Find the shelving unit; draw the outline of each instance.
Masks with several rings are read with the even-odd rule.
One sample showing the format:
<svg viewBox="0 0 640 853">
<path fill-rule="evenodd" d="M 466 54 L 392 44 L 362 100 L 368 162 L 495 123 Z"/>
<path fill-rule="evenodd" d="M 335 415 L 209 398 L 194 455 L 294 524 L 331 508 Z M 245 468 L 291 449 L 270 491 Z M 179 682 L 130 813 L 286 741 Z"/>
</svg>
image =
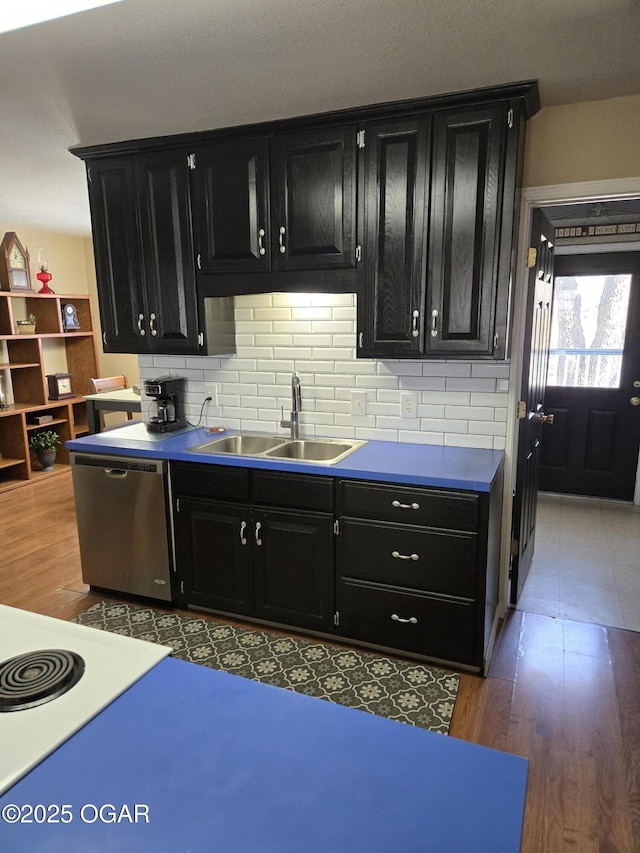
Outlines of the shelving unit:
<svg viewBox="0 0 640 853">
<path fill-rule="evenodd" d="M 86 295 L 52 295 L 32 293 L 0 292 L 0 373 L 3 377 L 7 399 L 13 401 L 5 408 L 0 408 L 0 492 L 30 483 L 43 477 L 50 477 L 68 470 L 69 454 L 63 445 L 66 441 L 88 432 L 86 406 L 83 396 L 92 392 L 90 379 L 98 376 L 98 358 L 90 297 Z M 55 428 L 61 439 L 53 472 L 40 471 L 35 454 L 29 449 L 29 437 L 35 431 Z M 76 396 L 58 401 L 48 399 L 47 373 L 61 372 L 63 364 L 72 376 L 72 388 Z M 62 305 L 71 301 L 76 307 L 81 330 L 64 332 L 62 325 Z M 26 318 L 30 313 L 36 316 L 36 333 L 31 335 L 17 334 L 17 320 Z M 59 346 L 50 369 L 46 365 L 48 355 L 46 347 L 50 341 Z M 40 425 L 35 418 L 50 415 L 51 421 Z"/>
</svg>

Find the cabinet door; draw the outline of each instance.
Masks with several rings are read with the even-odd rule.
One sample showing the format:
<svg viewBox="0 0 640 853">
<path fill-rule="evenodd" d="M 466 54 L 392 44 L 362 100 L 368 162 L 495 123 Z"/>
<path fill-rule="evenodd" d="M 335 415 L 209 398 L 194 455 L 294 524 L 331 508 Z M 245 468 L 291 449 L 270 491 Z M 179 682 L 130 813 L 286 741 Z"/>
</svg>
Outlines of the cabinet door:
<svg viewBox="0 0 640 853">
<path fill-rule="evenodd" d="M 359 295 L 359 355 L 397 356 L 422 354 L 424 346 L 424 306 L 425 266 L 423 260 L 426 179 L 428 158 L 428 119 L 424 117 L 365 125 L 364 176 L 364 203 L 365 209 L 364 256 L 366 273 L 363 293 Z"/>
<path fill-rule="evenodd" d="M 266 138 L 233 138 L 195 148 L 195 161 L 191 176 L 196 251 L 199 257 L 199 268 L 203 273 L 268 272 L 271 268 L 271 255 L 269 225 L 269 144 Z"/>
<path fill-rule="evenodd" d="M 255 595 L 255 616 L 268 620 L 307 628 L 328 629 L 332 626 L 333 604 L 333 520 L 330 514 L 278 511 L 255 508 L 254 512 L 253 547 Z"/>
<path fill-rule="evenodd" d="M 187 604 L 238 614 L 251 614 L 253 609 L 250 570 L 250 541 L 247 535 L 250 520 L 248 507 L 205 501 L 201 501 L 180 497 L 179 512 L 175 512 L 177 570 L 184 583 L 184 593 Z"/>
<path fill-rule="evenodd" d="M 136 198 L 136 185 L 134 163 L 128 158 L 91 162 L 87 163 L 88 183 L 100 313 L 103 334 L 103 347 L 106 352 L 142 353 L 149 349 L 142 323 L 147 312 L 144 296 L 142 261 L 140 253 Z"/>
<path fill-rule="evenodd" d="M 194 259 L 191 235 L 191 223 L 187 152 L 179 150 L 143 155 L 138 160 L 138 186 L 141 228 L 148 313 L 144 321 L 149 349 L 153 352 L 177 354 L 198 352 L 198 330 Z"/>
<path fill-rule="evenodd" d="M 445 355 L 492 355 L 494 350 L 494 332 L 503 173 L 504 148 L 507 126 L 507 107 L 501 104 L 438 114 L 434 118 L 433 169 L 431 201 L 429 267 L 427 286 L 427 321 L 429 328 L 426 347 L 429 352 Z"/>
<path fill-rule="evenodd" d="M 304 133 L 275 136 L 272 141 L 273 163 L 272 189 L 273 207 L 272 218 L 274 263 L 279 270 L 298 270 L 331 269 L 355 267 L 355 234 L 356 142 L 355 125 L 344 127 L 319 129 Z"/>
</svg>

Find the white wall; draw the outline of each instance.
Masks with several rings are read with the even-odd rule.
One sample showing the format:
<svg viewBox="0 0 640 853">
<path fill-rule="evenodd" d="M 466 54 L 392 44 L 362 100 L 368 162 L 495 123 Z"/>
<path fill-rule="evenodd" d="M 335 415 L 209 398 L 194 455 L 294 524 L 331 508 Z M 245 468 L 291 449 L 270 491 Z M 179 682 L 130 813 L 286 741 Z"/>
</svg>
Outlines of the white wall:
<svg viewBox="0 0 640 853">
<path fill-rule="evenodd" d="M 140 356 L 139 365 L 141 380 L 168 373 L 187 377 L 189 421 L 197 422 L 203 400 L 214 386 L 216 405 L 208 405 L 203 425 L 274 432 L 281 418 L 281 405 L 287 417 L 290 407 L 290 378 L 294 365 L 301 377 L 303 404 L 300 429 L 303 435 L 387 440 L 494 449 L 505 448 L 509 365 L 505 362 L 356 359 L 356 306 L 354 294 L 286 294 L 278 293 L 236 297 L 237 355 L 227 357 Z M 405 390 L 417 392 L 417 418 L 401 417 L 400 393 Z M 355 390 L 366 392 L 366 414 L 351 415 L 351 392 Z"/>
</svg>

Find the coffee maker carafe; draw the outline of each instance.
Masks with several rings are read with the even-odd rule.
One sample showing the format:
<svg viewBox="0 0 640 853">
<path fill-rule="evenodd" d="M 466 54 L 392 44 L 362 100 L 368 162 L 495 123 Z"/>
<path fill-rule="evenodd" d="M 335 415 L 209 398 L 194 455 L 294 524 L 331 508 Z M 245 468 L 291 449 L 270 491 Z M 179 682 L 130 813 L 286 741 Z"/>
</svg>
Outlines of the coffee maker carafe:
<svg viewBox="0 0 640 853">
<path fill-rule="evenodd" d="M 183 410 L 184 388 L 185 379 L 181 377 L 163 376 L 157 379 L 144 381 L 144 391 L 147 396 L 154 398 L 149 407 L 149 419 L 146 425 L 149 432 L 168 432 L 183 428 L 187 425 L 186 418 Z"/>
</svg>

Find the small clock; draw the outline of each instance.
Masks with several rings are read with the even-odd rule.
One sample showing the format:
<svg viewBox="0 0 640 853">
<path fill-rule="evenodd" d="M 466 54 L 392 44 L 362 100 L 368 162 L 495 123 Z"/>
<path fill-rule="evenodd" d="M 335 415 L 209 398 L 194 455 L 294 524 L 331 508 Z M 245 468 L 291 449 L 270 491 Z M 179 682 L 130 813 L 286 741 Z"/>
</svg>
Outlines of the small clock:
<svg viewBox="0 0 640 853">
<path fill-rule="evenodd" d="M 76 306 L 71 303 L 65 303 L 62 307 L 62 325 L 64 331 L 75 330 L 80 330 L 80 323 L 78 319 Z"/>
<path fill-rule="evenodd" d="M 69 398 L 75 396 L 71 386 L 71 382 L 72 374 L 68 373 L 58 373 L 47 375 L 48 389 L 48 396 L 50 400 L 59 400 Z"/>
<path fill-rule="evenodd" d="M 6 232 L 0 246 L 0 290 L 16 290 L 27 291 L 32 290 L 28 250 L 22 245 L 15 232 Z"/>
</svg>

